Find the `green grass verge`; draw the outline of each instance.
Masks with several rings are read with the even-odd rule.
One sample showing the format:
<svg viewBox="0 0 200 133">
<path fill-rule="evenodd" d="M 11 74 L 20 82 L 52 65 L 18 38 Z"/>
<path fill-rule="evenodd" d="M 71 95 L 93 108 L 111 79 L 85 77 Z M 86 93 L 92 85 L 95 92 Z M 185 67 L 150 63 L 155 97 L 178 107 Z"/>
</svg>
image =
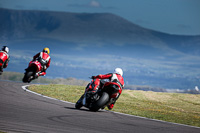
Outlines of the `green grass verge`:
<svg viewBox="0 0 200 133">
<path fill-rule="evenodd" d="M 158 92 L 127 90 L 123 90 L 123 91 L 120 97 L 116 103 L 114 109 L 113 107 L 113 111 L 118 112 L 134 115 L 150 118 L 155 119 L 162 120 L 170 122 L 178 123 L 200 127 L 200 95 L 189 94 L 173 93 L 162 93 Z M 29 87 L 29 89 L 35 92 L 48 96 L 53 97 L 58 99 L 75 103 L 80 97 L 84 92 L 85 87 L 81 86 L 67 85 L 55 85 L 51 84 L 53 85 L 33 85 Z"/>
</svg>

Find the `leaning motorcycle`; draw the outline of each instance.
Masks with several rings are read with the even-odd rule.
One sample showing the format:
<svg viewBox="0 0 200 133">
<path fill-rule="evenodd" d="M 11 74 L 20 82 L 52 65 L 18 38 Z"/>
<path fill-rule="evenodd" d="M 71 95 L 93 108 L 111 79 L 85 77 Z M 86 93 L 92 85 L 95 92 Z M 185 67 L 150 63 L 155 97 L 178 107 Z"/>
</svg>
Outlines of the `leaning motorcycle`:
<svg viewBox="0 0 200 133">
<path fill-rule="evenodd" d="M 100 110 L 98 109 L 103 109 L 108 105 L 112 103 L 118 98 L 122 91 L 122 89 L 116 84 L 118 83 L 112 82 L 106 82 L 104 83 L 100 83 L 103 84 L 103 87 L 99 88 L 95 94 L 91 93 L 91 91 L 85 92 L 77 102 L 76 101 L 75 107 L 76 109 L 80 109 L 83 106 L 87 108 L 89 108 L 89 110 L 97 112 L 96 111 Z"/>
<path fill-rule="evenodd" d="M 40 62 L 36 60 L 37 61 L 30 61 L 29 65 L 27 69 L 24 70 L 27 72 L 24 73 L 23 82 L 26 83 L 28 82 L 29 83 L 37 77 L 35 77 L 36 73 L 37 73 L 41 72 L 42 68 L 42 66 Z"/>
</svg>

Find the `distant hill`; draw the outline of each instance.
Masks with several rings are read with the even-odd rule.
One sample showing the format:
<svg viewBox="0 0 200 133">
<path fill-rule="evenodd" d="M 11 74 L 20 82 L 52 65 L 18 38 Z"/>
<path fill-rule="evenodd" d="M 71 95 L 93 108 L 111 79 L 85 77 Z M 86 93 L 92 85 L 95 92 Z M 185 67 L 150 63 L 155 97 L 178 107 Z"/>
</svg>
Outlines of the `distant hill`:
<svg viewBox="0 0 200 133">
<path fill-rule="evenodd" d="M 199 42 L 200 40 L 200 36 L 186 36 L 172 35 L 166 34 L 143 28 L 128 21 L 116 15 L 108 13 L 79 13 L 59 12 L 47 11 L 25 10 L 13 10 L 0 8 L 0 30 L 1 28 L 0 35 L 1 39 L 9 39 L 46 38 L 58 40 L 68 42 L 74 42 L 89 43 L 93 44 L 98 43 L 115 43 L 119 44 L 122 43 L 133 44 L 137 44 L 160 45 L 167 45 L 169 46 L 185 52 L 188 48 L 194 52 L 192 53 L 199 54 L 200 52 L 195 48 L 200 46 Z"/>
<path fill-rule="evenodd" d="M 200 36 L 183 36 L 171 35 L 154 31 L 147 29 L 143 28 L 128 21 L 116 15 L 108 13 L 80 13 L 58 12 L 48 11 L 20 10 L 16 10 L 4 9 L 0 8 L 0 20 L 1 18 L 0 26 L 1 30 L 0 34 L 5 38 L 19 39 L 20 38 L 46 37 L 65 41 L 82 42 L 88 42 L 92 43 L 101 42 L 112 41 L 112 43 L 144 43 L 148 42 L 149 44 L 166 42 L 174 44 L 181 45 L 186 39 L 194 42 L 189 42 L 192 44 L 196 44 L 199 40 Z"/>
<path fill-rule="evenodd" d="M 40 51 L 44 47 L 48 46 L 51 50 L 52 64 L 47 73 L 51 78 L 60 77 L 68 78 L 73 77 L 83 79 L 87 79 L 89 76 L 101 73 L 106 73 L 112 71 L 114 67 L 121 67 L 124 69 L 125 73 L 126 84 L 147 85 L 165 88 L 179 88 L 183 89 L 192 88 L 197 85 L 200 85 L 199 81 L 200 73 L 200 36 L 188 36 L 172 35 L 151 30 L 141 27 L 114 14 L 108 13 L 79 13 L 61 12 L 47 11 L 25 10 L 13 10 L 0 8 L 0 45 L 6 44 L 10 47 L 11 61 L 8 70 L 12 71 L 23 72 L 33 55 Z"/>
<path fill-rule="evenodd" d="M 134 44 L 159 45 L 166 45 L 177 50 L 191 54 L 200 55 L 200 50 L 198 49 L 200 46 L 200 36 L 187 36 L 171 35 L 154 31 L 147 29 L 143 28 L 128 21 L 116 15 L 108 13 L 75 13 L 61 12 L 45 11 L 23 10 L 16 10 L 4 9 L 0 8 L 0 30 L 0 40 L 18 39 L 27 39 L 40 38 L 53 39 L 61 41 L 70 42 L 80 43 L 101 44 L 107 43 L 108 44 Z"/>
<path fill-rule="evenodd" d="M 62 12 L 40 11 L 13 10 L 5 9 L 0 9 L 0 18 L 2 21 L 0 22 L 1 30 L 1 35 L 14 39 L 31 37 L 48 37 L 61 40 L 78 42 L 83 40 L 87 42 L 100 41 L 108 41 L 113 40 L 126 42 L 135 41 L 142 41 L 146 38 L 147 39 L 151 37 L 151 31 L 143 28 L 128 21 L 120 17 L 113 14 L 107 13 L 70 13 Z"/>
</svg>

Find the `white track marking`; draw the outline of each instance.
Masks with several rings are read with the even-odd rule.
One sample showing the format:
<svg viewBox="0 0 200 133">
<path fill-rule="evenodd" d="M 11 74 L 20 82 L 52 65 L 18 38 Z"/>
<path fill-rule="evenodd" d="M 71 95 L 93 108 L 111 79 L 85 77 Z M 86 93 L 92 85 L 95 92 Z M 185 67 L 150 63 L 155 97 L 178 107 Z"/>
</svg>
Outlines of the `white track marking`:
<svg viewBox="0 0 200 133">
<path fill-rule="evenodd" d="M 138 118 L 150 120 L 155 121 L 166 123 L 170 123 L 171 124 L 183 126 L 195 128 L 199 128 L 200 130 L 200 127 L 193 126 L 182 124 L 169 122 L 155 119 L 152 119 L 144 117 L 138 116 L 127 114 L 122 113 L 118 112 L 111 111 L 105 110 L 103 111 L 111 112 L 117 114 L 129 116 Z M 25 91 L 38 95 L 43 97 L 46 98 L 54 100 L 59 101 L 66 103 L 73 104 L 74 106 L 75 103 L 70 102 L 61 100 L 54 98 L 43 95 L 32 91 L 26 88 L 31 85 L 24 85 L 26 86 L 22 86 L 22 89 Z"/>
</svg>

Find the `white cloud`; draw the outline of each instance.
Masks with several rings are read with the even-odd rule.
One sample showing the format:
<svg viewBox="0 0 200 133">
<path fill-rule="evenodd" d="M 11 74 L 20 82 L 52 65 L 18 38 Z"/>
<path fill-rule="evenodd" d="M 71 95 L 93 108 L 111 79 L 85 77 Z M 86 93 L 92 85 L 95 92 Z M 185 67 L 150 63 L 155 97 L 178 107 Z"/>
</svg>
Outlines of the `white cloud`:
<svg viewBox="0 0 200 133">
<path fill-rule="evenodd" d="M 65 66 L 64 63 L 56 61 L 54 62 L 51 63 L 51 64 L 56 66 L 63 67 Z"/>
<path fill-rule="evenodd" d="M 94 0 L 92 0 L 89 4 L 89 6 L 94 7 L 101 7 L 101 4 L 98 2 Z"/>
<path fill-rule="evenodd" d="M 77 48 L 76 46 L 74 50 L 80 51 L 84 51 L 86 47 L 90 47 L 89 46 L 88 44 L 78 44 Z"/>
<path fill-rule="evenodd" d="M 92 7 L 93 8 L 97 8 L 102 7 L 100 3 L 95 0 L 92 0 L 88 3 L 83 3 L 79 4 L 81 3 L 68 4 L 69 7 L 74 7 L 83 8 L 81 7 L 85 8 Z"/>
</svg>

